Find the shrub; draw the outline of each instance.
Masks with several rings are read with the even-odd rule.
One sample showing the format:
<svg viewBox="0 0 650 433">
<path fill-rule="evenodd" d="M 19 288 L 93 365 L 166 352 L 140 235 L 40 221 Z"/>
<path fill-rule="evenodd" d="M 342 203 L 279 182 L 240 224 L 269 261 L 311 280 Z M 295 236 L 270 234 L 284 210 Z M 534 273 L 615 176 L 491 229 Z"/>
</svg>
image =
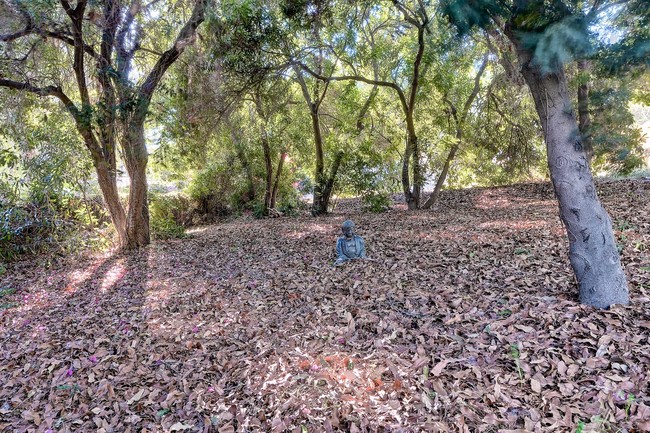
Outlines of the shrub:
<svg viewBox="0 0 650 433">
<path fill-rule="evenodd" d="M 362 202 L 364 211 L 369 211 L 375 213 L 380 213 L 385 211 L 391 208 L 391 199 L 389 194 L 384 192 L 370 192 L 362 195 Z"/>
<path fill-rule="evenodd" d="M 249 205 L 251 210 L 254 218 L 259 219 L 264 218 L 266 215 L 266 209 L 263 201 L 256 201 Z"/>
<path fill-rule="evenodd" d="M 14 206 L 4 209 L 0 215 L 0 259 L 8 261 L 12 260 L 23 254 L 33 254 L 51 249 L 64 249 L 71 244 L 62 242 L 67 238 L 71 237 L 77 228 L 74 221 L 62 219 L 51 207 L 31 203 L 23 206 Z"/>
<path fill-rule="evenodd" d="M 150 228 L 152 236 L 157 239 L 181 238 L 185 236 L 185 226 L 191 219 L 192 212 L 189 199 L 178 192 L 164 193 L 153 188 L 149 195 Z"/>
<path fill-rule="evenodd" d="M 216 165 L 211 165 L 197 172 L 190 182 L 186 190 L 189 197 L 195 204 L 197 210 L 200 214 L 214 216 L 225 216 L 230 214 L 232 210 L 231 203 L 231 196 L 228 192 L 233 190 L 232 178 L 231 174 L 223 167 Z"/>
</svg>

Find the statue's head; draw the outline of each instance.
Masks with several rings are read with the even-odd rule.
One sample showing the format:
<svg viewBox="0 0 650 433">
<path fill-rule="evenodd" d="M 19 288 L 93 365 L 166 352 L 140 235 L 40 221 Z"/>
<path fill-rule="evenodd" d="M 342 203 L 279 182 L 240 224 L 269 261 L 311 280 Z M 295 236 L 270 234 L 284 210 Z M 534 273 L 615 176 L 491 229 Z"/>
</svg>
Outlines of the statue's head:
<svg viewBox="0 0 650 433">
<path fill-rule="evenodd" d="M 355 226 L 353 222 L 351 220 L 347 220 L 343 222 L 342 227 L 342 232 L 345 237 L 350 238 L 354 236 L 354 230 Z"/>
</svg>

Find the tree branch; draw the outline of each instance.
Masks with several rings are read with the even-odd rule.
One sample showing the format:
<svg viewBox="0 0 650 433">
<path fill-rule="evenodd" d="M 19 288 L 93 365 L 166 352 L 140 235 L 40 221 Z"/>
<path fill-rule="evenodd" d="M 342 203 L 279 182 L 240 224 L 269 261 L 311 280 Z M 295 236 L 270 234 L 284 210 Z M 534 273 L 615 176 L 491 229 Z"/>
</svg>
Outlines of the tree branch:
<svg viewBox="0 0 650 433">
<path fill-rule="evenodd" d="M 309 93 L 306 83 L 302 74 L 296 65 L 294 65 L 293 68 L 295 72 L 298 83 L 299 84 L 305 100 L 311 109 L 313 104 L 312 103 L 312 99 Z"/>
<path fill-rule="evenodd" d="M 42 97 L 47 96 L 54 96 L 58 98 L 67 106 L 69 105 L 74 106 L 74 103 L 67 97 L 59 86 L 53 86 L 39 87 L 29 84 L 31 83 L 20 82 L 3 78 L 0 78 L 0 87 L 3 87 L 16 90 L 30 92 Z"/>
<path fill-rule="evenodd" d="M 133 50 L 128 50 L 126 47 L 126 37 L 130 30 L 133 22 L 140 8 L 140 0 L 133 0 L 131 4 L 125 12 L 125 16 L 116 37 L 117 63 L 117 73 L 124 84 L 128 78 L 128 71 L 134 52 Z"/>
<path fill-rule="evenodd" d="M 62 6 L 72 22 L 72 32 L 74 44 L 74 51 L 73 68 L 80 94 L 82 105 L 90 105 L 90 100 L 85 72 L 84 61 L 83 21 L 84 14 L 86 5 L 86 1 L 79 0 L 76 8 L 72 9 L 67 0 L 59 0 Z"/>
<path fill-rule="evenodd" d="M 369 79 L 365 77 L 358 75 L 333 76 L 327 77 L 320 75 L 313 71 L 307 66 L 299 62 L 294 62 L 294 64 L 316 78 L 323 81 L 360 81 L 365 83 L 394 89 L 398 94 L 405 113 L 408 111 L 408 105 L 403 90 L 395 83 L 386 81 Z"/>
<path fill-rule="evenodd" d="M 0 41 L 3 42 L 8 42 L 16 40 L 25 36 L 33 33 L 32 23 L 28 23 L 28 24 L 24 29 L 17 32 L 5 34 L 0 34 Z"/>
<path fill-rule="evenodd" d="M 410 91 L 409 102 L 408 107 L 411 112 L 414 110 L 417 93 L 419 82 L 420 70 L 420 66 L 423 58 L 424 50 L 424 27 L 418 27 L 418 50 L 415 61 L 414 60 L 413 78 Z"/>
<path fill-rule="evenodd" d="M 460 124 L 457 114 L 457 110 L 454 104 L 448 99 L 448 95 L 445 93 L 443 96 L 443 100 L 450 108 L 450 112 L 457 126 L 457 128 Z"/>
<path fill-rule="evenodd" d="M 142 108 L 146 111 L 152 95 L 166 71 L 176 60 L 185 49 L 192 41 L 198 27 L 204 20 L 206 10 L 211 0 L 197 0 L 189 20 L 180 31 L 172 47 L 163 53 L 145 80 L 140 88 L 140 98 L 143 106 Z"/>
<path fill-rule="evenodd" d="M 474 100 L 478 94 L 480 90 L 480 81 L 481 77 L 487 66 L 488 62 L 488 52 L 484 56 L 483 61 L 475 77 L 474 82 L 474 86 L 472 92 L 466 101 L 464 105 L 463 110 L 461 117 L 461 123 L 464 123 L 470 108 Z"/>
<path fill-rule="evenodd" d="M 423 26 L 415 17 L 415 13 L 409 9 L 404 5 L 397 0 L 393 0 L 394 6 L 401 12 L 403 16 L 405 21 L 419 29 Z"/>
</svg>

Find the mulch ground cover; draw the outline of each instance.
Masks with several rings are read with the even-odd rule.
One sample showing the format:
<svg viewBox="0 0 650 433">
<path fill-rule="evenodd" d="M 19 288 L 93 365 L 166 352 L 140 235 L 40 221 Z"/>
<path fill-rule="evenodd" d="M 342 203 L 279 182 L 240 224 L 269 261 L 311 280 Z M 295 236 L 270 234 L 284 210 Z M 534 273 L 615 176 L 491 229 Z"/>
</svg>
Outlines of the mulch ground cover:
<svg viewBox="0 0 650 433">
<path fill-rule="evenodd" d="M 356 202 L 342 201 L 332 215 L 321 218 L 302 217 L 261 220 L 246 218 L 194 230 L 189 238 L 156 243 L 136 253 L 98 255 L 78 260 L 41 257 L 10 264 L 0 281 L 0 432 L 362 432 L 650 432 L 650 181 L 600 182 L 599 193 L 612 218 L 630 288 L 632 304 L 602 311 L 578 304 L 576 284 L 567 259 L 567 242 L 550 185 L 543 183 L 445 192 L 435 210 L 408 212 L 399 204 L 384 214 L 361 213 Z M 360 261 L 333 268 L 335 243 L 344 219 L 353 219 L 373 261 Z"/>
</svg>

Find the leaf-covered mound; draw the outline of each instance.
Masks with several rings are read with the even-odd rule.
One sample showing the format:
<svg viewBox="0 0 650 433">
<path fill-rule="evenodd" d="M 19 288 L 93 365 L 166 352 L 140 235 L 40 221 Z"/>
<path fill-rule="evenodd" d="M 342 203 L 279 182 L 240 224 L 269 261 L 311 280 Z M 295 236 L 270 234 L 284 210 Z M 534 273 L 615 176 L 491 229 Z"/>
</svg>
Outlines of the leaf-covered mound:
<svg viewBox="0 0 650 433">
<path fill-rule="evenodd" d="M 577 304 L 575 283 L 566 258 L 566 241 L 549 184 L 446 192 L 435 210 L 412 212 L 397 209 L 378 215 L 340 210 L 326 218 L 286 218 L 258 221 L 244 219 L 196 231 L 191 238 L 155 244 L 135 254 L 98 257 L 74 264 L 69 261 L 48 267 L 24 262 L 10 266 L 1 281 L 0 428 L 3 432 L 117 432 L 398 431 L 529 432 L 646 431 L 650 428 L 649 368 L 650 362 L 650 182 L 601 183 L 600 192 L 613 221 L 630 284 L 632 306 L 600 311 Z M 331 267 L 341 222 L 352 217 L 365 241 L 372 260 Z"/>
</svg>

